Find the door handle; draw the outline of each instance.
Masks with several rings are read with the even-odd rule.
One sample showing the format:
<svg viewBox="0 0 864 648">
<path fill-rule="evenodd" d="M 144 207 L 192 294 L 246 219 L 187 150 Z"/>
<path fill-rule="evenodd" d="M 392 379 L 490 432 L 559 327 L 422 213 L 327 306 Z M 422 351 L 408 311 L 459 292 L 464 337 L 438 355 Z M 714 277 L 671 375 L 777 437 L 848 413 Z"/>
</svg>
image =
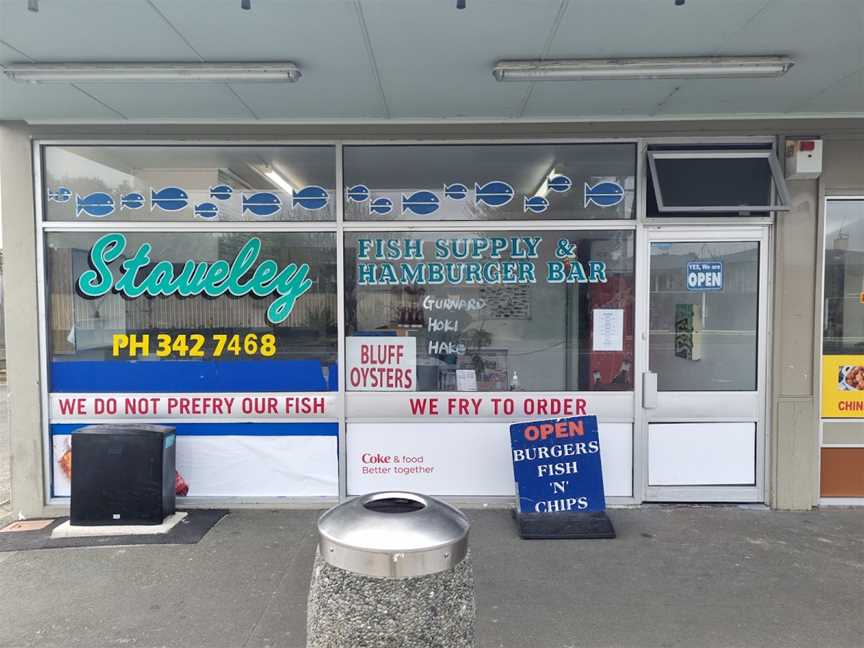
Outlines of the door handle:
<svg viewBox="0 0 864 648">
<path fill-rule="evenodd" d="M 658 389 L 657 374 L 653 372 L 644 372 L 642 375 L 642 404 L 644 409 L 655 409 L 658 405 Z"/>
</svg>

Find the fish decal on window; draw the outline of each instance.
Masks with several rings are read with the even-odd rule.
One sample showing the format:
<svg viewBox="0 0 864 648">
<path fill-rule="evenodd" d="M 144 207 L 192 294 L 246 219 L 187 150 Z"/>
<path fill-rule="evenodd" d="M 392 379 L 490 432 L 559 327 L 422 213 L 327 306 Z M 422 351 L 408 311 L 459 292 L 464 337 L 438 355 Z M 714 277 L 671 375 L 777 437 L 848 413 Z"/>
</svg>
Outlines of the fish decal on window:
<svg viewBox="0 0 864 648">
<path fill-rule="evenodd" d="M 47 197 L 48 201 L 51 201 L 61 203 L 65 203 L 69 201 L 72 195 L 72 191 L 68 188 L 64 186 L 60 186 L 54 191 L 48 190 Z"/>
<path fill-rule="evenodd" d="M 619 204 L 624 199 L 624 190 L 618 183 L 611 181 L 601 181 L 592 186 L 587 183 L 584 184 L 584 208 L 592 204 L 601 207 L 610 207 Z"/>
<path fill-rule="evenodd" d="M 505 182 L 497 180 L 492 180 L 481 186 L 475 182 L 475 206 L 483 203 L 492 207 L 500 207 L 509 203 L 515 194 L 512 186 Z"/>
<path fill-rule="evenodd" d="M 194 210 L 194 214 L 199 217 L 207 219 L 212 219 L 218 216 L 219 212 L 219 207 L 215 204 L 211 202 L 204 202 L 195 205 Z"/>
<path fill-rule="evenodd" d="M 562 175 L 558 175 L 549 179 L 546 184 L 549 190 L 561 193 L 566 192 L 572 188 L 572 181 L 569 177 Z"/>
<path fill-rule="evenodd" d="M 76 218 L 83 213 L 96 218 L 103 218 L 113 213 L 115 208 L 115 202 L 113 198 L 110 194 L 103 192 L 95 192 L 83 197 L 77 194 L 75 198 Z"/>
<path fill-rule="evenodd" d="M 549 206 L 549 201 L 543 196 L 536 195 L 529 198 L 525 195 L 523 203 L 523 211 L 538 214 L 545 212 Z"/>
<path fill-rule="evenodd" d="M 368 187 L 362 184 L 359 184 L 347 189 L 346 195 L 348 200 L 355 203 L 362 203 L 369 199 L 370 195 L 370 191 Z"/>
<path fill-rule="evenodd" d="M 391 199 L 387 197 L 379 197 L 371 202 L 369 209 L 369 214 L 384 215 L 391 213 L 393 207 L 393 203 Z"/>
<path fill-rule="evenodd" d="M 425 190 L 415 192 L 410 197 L 403 194 L 401 198 L 402 204 L 402 213 L 411 212 L 417 215 L 428 215 L 434 213 L 439 207 L 439 198 L 435 193 Z"/>
<path fill-rule="evenodd" d="M 459 183 L 452 183 L 444 186 L 444 196 L 453 200 L 461 200 L 466 198 L 469 190 L 465 184 Z"/>
<path fill-rule="evenodd" d="M 230 199 L 233 193 L 233 189 L 229 186 L 225 184 L 210 187 L 209 192 L 210 198 L 221 200 L 226 200 Z"/>
<path fill-rule="evenodd" d="M 319 186 L 308 186 L 294 193 L 292 201 L 292 206 L 299 206 L 307 210 L 318 210 L 324 208 L 328 202 L 328 195 L 326 190 Z"/>
<path fill-rule="evenodd" d="M 243 214 L 249 212 L 258 217 L 266 217 L 274 214 L 281 210 L 282 206 L 280 198 L 275 194 L 268 192 L 258 192 L 250 195 L 241 194 L 241 209 Z"/>
<path fill-rule="evenodd" d="M 158 207 L 159 209 L 170 212 L 184 210 L 188 205 L 188 195 L 184 189 L 178 187 L 170 186 L 157 191 L 151 188 L 150 195 L 151 211 Z"/>
<path fill-rule="evenodd" d="M 120 203 L 121 209 L 129 209 L 136 210 L 142 208 L 145 202 L 145 198 L 143 194 L 136 192 L 131 192 L 121 196 Z"/>
</svg>

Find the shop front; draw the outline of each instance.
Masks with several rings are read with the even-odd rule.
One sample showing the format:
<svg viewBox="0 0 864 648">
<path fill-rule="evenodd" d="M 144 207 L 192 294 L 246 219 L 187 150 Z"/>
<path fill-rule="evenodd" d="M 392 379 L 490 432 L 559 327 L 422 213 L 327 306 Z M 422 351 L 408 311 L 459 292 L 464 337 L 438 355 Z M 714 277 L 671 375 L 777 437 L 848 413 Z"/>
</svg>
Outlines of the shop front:
<svg viewBox="0 0 864 648">
<path fill-rule="evenodd" d="M 640 139 L 442 142 L 160 143 L 37 141 L 34 145 L 40 319 L 45 493 L 49 503 L 62 504 L 70 493 L 70 433 L 81 425 L 104 422 L 157 421 L 177 426 L 177 468 L 191 505 L 221 502 L 315 502 L 386 489 L 410 489 L 463 501 L 508 502 L 514 494 L 507 425 L 515 421 L 585 414 L 598 416 L 606 494 L 613 505 L 651 501 L 768 502 L 770 335 L 774 223 L 791 204 L 771 137 L 722 139 Z"/>
<path fill-rule="evenodd" d="M 864 198 L 857 196 L 829 196 L 825 203 L 823 296 L 822 303 L 821 385 L 822 398 L 820 436 L 820 496 L 823 504 L 864 504 L 864 316 Z"/>
</svg>

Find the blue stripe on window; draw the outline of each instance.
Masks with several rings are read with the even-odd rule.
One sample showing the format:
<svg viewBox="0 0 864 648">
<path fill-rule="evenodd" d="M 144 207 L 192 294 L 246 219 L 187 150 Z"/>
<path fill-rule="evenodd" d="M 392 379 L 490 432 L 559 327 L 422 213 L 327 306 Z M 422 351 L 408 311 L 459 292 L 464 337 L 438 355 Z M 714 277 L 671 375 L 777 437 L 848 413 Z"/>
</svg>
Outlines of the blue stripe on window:
<svg viewBox="0 0 864 648">
<path fill-rule="evenodd" d="M 319 423 L 256 423 L 236 423 L 167 423 L 175 428 L 177 436 L 338 436 L 338 424 L 333 422 Z M 51 424 L 50 428 L 52 436 L 71 434 L 73 431 L 89 425 L 99 424 L 99 420 L 92 423 L 75 423 Z"/>
<path fill-rule="evenodd" d="M 50 368 L 50 388 L 52 392 L 111 393 L 126 392 L 181 393 L 208 392 L 279 392 L 336 391 L 338 385 L 336 364 L 329 365 L 329 378 L 326 382 L 321 362 L 317 360 L 294 360 L 262 359 L 258 360 L 170 360 L 148 361 L 122 360 L 87 361 L 52 361 Z"/>
</svg>

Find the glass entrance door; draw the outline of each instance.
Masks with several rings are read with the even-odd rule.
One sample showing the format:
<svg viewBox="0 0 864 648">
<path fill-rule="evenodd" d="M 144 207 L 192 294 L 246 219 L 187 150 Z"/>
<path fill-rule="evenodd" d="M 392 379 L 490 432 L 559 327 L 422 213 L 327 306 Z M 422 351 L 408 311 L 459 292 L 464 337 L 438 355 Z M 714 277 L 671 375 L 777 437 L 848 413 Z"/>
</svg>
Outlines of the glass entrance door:
<svg viewBox="0 0 864 648">
<path fill-rule="evenodd" d="M 762 501 L 764 496 L 765 352 L 766 273 L 767 269 L 766 230 L 761 227 L 736 231 L 701 228 L 649 234 L 647 261 L 649 265 L 647 364 L 643 382 L 644 431 L 647 444 L 645 499 L 657 501 Z"/>
</svg>

